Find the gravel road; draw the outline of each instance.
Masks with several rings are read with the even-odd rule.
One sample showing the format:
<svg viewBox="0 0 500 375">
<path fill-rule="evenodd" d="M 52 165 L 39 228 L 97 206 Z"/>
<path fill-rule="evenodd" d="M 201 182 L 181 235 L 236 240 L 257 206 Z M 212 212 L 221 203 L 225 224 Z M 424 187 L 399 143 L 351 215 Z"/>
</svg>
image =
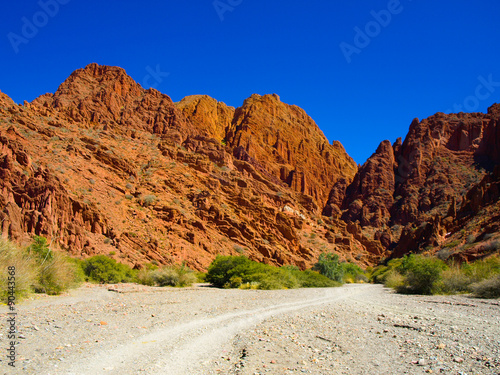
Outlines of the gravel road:
<svg viewBox="0 0 500 375">
<path fill-rule="evenodd" d="M 15 370 L 7 366 L 7 308 L 3 305 L 0 310 L 0 374 L 176 374 L 340 374 L 500 374 L 500 304 L 498 300 L 479 300 L 464 296 L 410 296 L 398 295 L 379 285 L 356 284 L 335 288 L 268 291 L 250 290 L 223 290 L 200 286 L 185 289 L 148 287 L 129 284 L 101 286 L 88 284 L 63 296 L 56 297 L 42 296 L 16 306 L 19 340 Z"/>
</svg>

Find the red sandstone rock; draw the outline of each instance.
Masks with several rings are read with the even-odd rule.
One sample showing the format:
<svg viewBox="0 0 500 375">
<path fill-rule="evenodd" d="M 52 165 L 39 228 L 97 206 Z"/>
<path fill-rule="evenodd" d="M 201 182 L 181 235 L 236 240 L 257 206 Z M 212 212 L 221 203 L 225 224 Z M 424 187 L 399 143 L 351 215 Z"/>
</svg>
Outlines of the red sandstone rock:
<svg viewBox="0 0 500 375">
<path fill-rule="evenodd" d="M 357 169 L 356 164 L 347 154 L 339 142 L 329 143 L 325 136 L 311 118 L 299 107 L 282 103 L 276 94 L 262 96 L 254 94 L 244 102 L 243 106 L 236 110 L 231 129 L 227 133 L 228 145 L 239 150 L 236 158 L 256 160 L 269 174 L 278 178 L 296 191 L 312 196 L 315 201 L 322 206 L 326 202 L 329 192 L 336 181 L 341 178 L 351 181 Z"/>
<path fill-rule="evenodd" d="M 300 108 L 282 103 L 276 95 L 254 95 L 236 110 L 206 96 L 191 96 L 174 105 L 169 97 L 153 89 L 145 90 L 128 76 L 123 69 L 92 64 L 74 72 L 54 94 L 47 94 L 21 107 L 0 92 L 0 188 L 0 228 L 2 235 L 21 241 L 31 234 L 43 235 L 73 255 L 83 257 L 99 254 L 108 254 L 137 268 L 148 261 L 164 264 L 185 262 L 194 269 L 205 269 L 217 254 L 244 254 L 255 260 L 277 265 L 294 264 L 303 268 L 312 266 L 322 251 L 338 252 L 342 260 L 352 260 L 361 265 L 374 265 L 383 258 L 432 247 L 436 252 L 448 241 L 466 241 L 461 233 L 472 233 L 479 240 L 466 251 L 457 250 L 456 258 L 471 259 L 488 253 L 487 235 L 498 232 L 499 191 L 498 173 L 486 175 L 480 166 L 490 171 L 499 163 L 499 105 L 492 106 L 487 114 L 436 115 L 422 121 L 414 120 L 404 142 L 383 142 L 369 160 L 359 169 L 337 141 L 330 144 L 311 118 Z"/>
<path fill-rule="evenodd" d="M 285 120 L 280 120 L 280 130 L 287 136 L 254 154 L 238 143 L 222 142 L 228 133 L 244 136 L 241 129 L 236 129 L 243 121 L 232 109 L 206 96 L 187 97 L 175 106 L 169 97 L 154 90 L 144 90 L 120 69 L 92 64 L 73 73 L 54 94 L 44 95 L 20 107 L 4 95 L 0 95 L 0 116 L 6 120 L 0 124 L 1 143 L 0 170 L 0 217 L 2 234 L 20 241 L 32 234 L 43 235 L 73 255 L 84 257 L 105 253 L 136 267 L 147 262 L 162 264 L 186 262 L 192 268 L 204 270 L 217 254 L 245 254 L 253 259 L 273 264 L 295 264 L 301 267 L 311 266 L 321 251 L 331 249 L 347 260 L 355 250 L 357 262 L 362 265 L 374 264 L 377 257 L 355 238 L 343 243 L 333 243 L 326 238 L 326 225 L 317 213 L 324 203 L 318 191 L 328 191 L 338 177 L 352 176 L 356 167 L 340 145 L 331 146 L 309 117 L 297 107 L 285 105 L 275 98 L 263 107 L 275 107 Z M 330 222 L 344 239 L 351 236 L 342 222 Z M 261 117 L 263 108 L 257 104 L 254 109 L 242 108 L 252 118 Z M 278 151 L 291 159 L 285 163 L 277 159 Z M 301 132 L 311 134 L 299 148 Z M 311 172 L 307 170 L 313 161 L 320 167 Z M 315 242 L 310 244 L 307 234 L 315 232 Z M 260 135 L 267 125 L 254 129 Z M 282 141 L 290 143 L 293 147 L 280 145 Z M 281 168 L 288 170 L 282 180 Z M 297 181 L 308 181 L 302 188 Z M 309 160 L 300 151 L 306 150 Z M 314 197 L 301 192 L 315 193 Z"/>
</svg>

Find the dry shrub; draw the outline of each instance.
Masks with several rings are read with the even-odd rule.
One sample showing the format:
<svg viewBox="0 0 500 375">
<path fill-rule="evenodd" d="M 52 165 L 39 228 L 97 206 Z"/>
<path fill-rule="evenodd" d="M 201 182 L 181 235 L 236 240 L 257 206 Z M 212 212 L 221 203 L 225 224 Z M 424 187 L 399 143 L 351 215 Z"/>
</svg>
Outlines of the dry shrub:
<svg viewBox="0 0 500 375">
<path fill-rule="evenodd" d="M 78 265 L 61 253 L 52 251 L 44 237 L 35 236 L 31 245 L 27 248 L 22 248 L 11 242 L 4 239 L 0 239 L 0 300 L 5 301 L 8 296 L 8 288 L 9 267 L 15 267 L 15 295 L 16 301 L 24 298 L 32 292 L 53 294 L 59 294 L 69 288 L 77 285 L 80 280 L 78 276 Z"/>
<path fill-rule="evenodd" d="M 154 286 L 155 282 L 153 278 L 153 270 L 145 268 L 142 268 L 137 274 L 137 280 L 139 284 L 150 286 Z"/>
<path fill-rule="evenodd" d="M 184 273 L 181 273 L 179 279 L 179 286 L 190 286 L 198 281 L 196 274 L 193 272 L 188 272 Z"/>
<path fill-rule="evenodd" d="M 164 267 L 153 272 L 152 278 L 153 278 L 155 285 L 162 286 L 160 287 L 167 286 L 178 286 L 180 283 L 180 277 L 178 272 L 174 268 L 168 267 Z"/>
<path fill-rule="evenodd" d="M 28 257 L 26 255 L 24 251 L 12 242 L 0 238 L 0 300 L 4 302 L 7 300 L 8 292 L 8 267 L 15 266 L 15 297 L 18 299 L 25 297 L 31 292 L 31 285 L 37 280 L 37 269 L 34 261 Z"/>
<path fill-rule="evenodd" d="M 154 286 L 174 286 L 181 287 L 190 286 L 197 281 L 197 275 L 192 271 L 183 265 L 181 266 L 167 266 L 157 269 L 142 269 L 137 275 L 138 282 L 145 285 Z"/>
<path fill-rule="evenodd" d="M 455 266 L 447 270 L 443 271 L 441 283 L 441 288 L 443 292 L 448 294 L 461 293 L 465 293 L 470 291 L 469 287 L 471 283 L 471 279 L 465 274 L 460 270 L 460 268 Z"/>
<path fill-rule="evenodd" d="M 50 295 L 57 295 L 70 288 L 78 285 L 77 265 L 68 261 L 67 257 L 59 252 L 52 251 L 53 255 L 51 259 L 46 261 L 42 264 L 39 267 L 38 277 L 33 286 L 36 293 L 46 293 Z"/>
<path fill-rule="evenodd" d="M 387 287 L 397 289 L 403 286 L 405 277 L 398 272 L 394 270 L 390 270 L 385 277 L 384 284 Z"/>
<path fill-rule="evenodd" d="M 493 277 L 471 285 L 471 288 L 475 296 L 481 298 L 500 298 L 500 274 Z"/>
</svg>

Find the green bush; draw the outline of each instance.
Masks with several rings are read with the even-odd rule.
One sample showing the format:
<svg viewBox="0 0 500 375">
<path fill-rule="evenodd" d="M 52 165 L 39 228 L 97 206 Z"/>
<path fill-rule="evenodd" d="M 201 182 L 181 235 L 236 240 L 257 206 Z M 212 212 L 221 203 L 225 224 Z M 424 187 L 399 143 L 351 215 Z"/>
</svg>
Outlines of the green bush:
<svg viewBox="0 0 500 375">
<path fill-rule="evenodd" d="M 235 275 L 241 269 L 248 266 L 251 261 L 247 258 L 243 256 L 221 256 L 219 255 L 210 265 L 207 273 L 206 280 L 214 286 L 220 288 L 224 287 L 230 283 L 231 277 Z"/>
<path fill-rule="evenodd" d="M 268 290 L 273 290 L 284 289 L 284 287 L 280 280 L 278 278 L 274 277 L 270 276 L 272 277 L 263 277 L 260 281 L 259 285 L 259 289 Z"/>
<path fill-rule="evenodd" d="M 343 277 L 342 281 L 345 283 L 365 282 L 369 281 L 365 274 L 363 270 L 357 265 L 352 263 L 344 262 L 340 264 L 340 265 L 342 269 Z"/>
<path fill-rule="evenodd" d="M 479 282 L 483 280 L 491 278 L 495 275 L 500 274 L 500 257 L 496 256 L 490 256 L 490 257 L 480 260 L 474 262 L 470 264 L 464 264 L 462 268 L 464 274 L 471 279 L 471 282 Z"/>
<path fill-rule="evenodd" d="M 261 279 L 259 287 L 261 289 L 291 289 L 298 288 L 302 286 L 297 278 L 297 274 L 301 272 L 300 270 L 296 270 L 292 268 L 287 266 L 278 268 L 276 267 L 268 266 L 272 271 L 266 276 Z"/>
<path fill-rule="evenodd" d="M 404 285 L 405 279 L 403 275 L 401 275 L 398 271 L 394 270 L 389 270 L 385 276 L 384 280 L 384 284 L 386 287 L 395 289 L 402 288 Z"/>
<path fill-rule="evenodd" d="M 489 295 L 488 288 L 496 285 L 495 277 L 500 274 L 500 257 L 493 256 L 470 263 L 465 263 L 460 266 L 452 264 L 448 267 L 441 259 L 434 257 L 426 257 L 414 254 L 390 261 L 385 265 L 378 266 L 371 272 L 371 281 L 384 284 L 402 293 L 428 294 L 443 293 L 449 294 L 473 292 L 477 295 Z M 480 284 L 483 289 L 478 289 Z"/>
<path fill-rule="evenodd" d="M 134 281 L 135 277 L 134 273 L 130 266 L 119 263 L 115 260 L 103 255 L 98 255 L 87 259 L 83 262 L 82 267 L 88 281 L 92 281 L 100 283 L 113 283 L 130 282 Z"/>
<path fill-rule="evenodd" d="M 197 282 L 202 283 L 206 282 L 206 276 L 207 276 L 206 272 L 195 272 L 195 274 L 197 278 Z"/>
<path fill-rule="evenodd" d="M 371 281 L 375 283 L 384 283 L 386 277 L 389 270 L 389 267 L 388 267 L 384 265 L 378 265 L 380 266 L 375 267 L 372 272 L 370 276 L 370 281 Z"/>
<path fill-rule="evenodd" d="M 294 274 L 300 286 L 301 287 L 306 288 L 329 287 L 336 287 L 341 285 L 341 283 L 334 281 L 323 275 L 322 275 L 316 271 L 310 270 L 305 270 L 303 271 L 296 271 Z"/>
<path fill-rule="evenodd" d="M 404 275 L 403 285 L 397 288 L 397 291 L 402 293 L 421 294 L 432 294 L 440 292 L 438 283 L 441 279 L 442 273 L 447 267 L 443 261 L 437 258 L 425 257 L 421 255 L 416 255 L 412 254 L 409 256 L 404 256 L 402 264 L 398 268 L 399 272 Z"/>
<path fill-rule="evenodd" d="M 42 236 L 34 236 L 31 244 L 27 248 L 27 253 L 32 256 L 36 257 L 40 262 L 44 262 L 44 261 L 53 259 L 53 253 L 50 249 L 46 238 Z"/>
<path fill-rule="evenodd" d="M 206 281 L 217 287 L 232 288 L 244 288 L 277 289 L 307 287 L 325 287 L 338 286 L 339 284 L 322 275 L 317 272 L 309 270 L 305 271 L 300 271 L 296 266 L 289 266 L 277 267 L 253 261 L 243 256 L 217 256 L 208 269 L 206 277 Z"/>
<path fill-rule="evenodd" d="M 334 281 L 341 283 L 343 278 L 343 269 L 339 262 L 339 258 L 337 254 L 327 253 L 329 254 L 321 253 L 319 257 L 318 262 L 313 266 L 313 270 L 314 270 Z"/>
</svg>

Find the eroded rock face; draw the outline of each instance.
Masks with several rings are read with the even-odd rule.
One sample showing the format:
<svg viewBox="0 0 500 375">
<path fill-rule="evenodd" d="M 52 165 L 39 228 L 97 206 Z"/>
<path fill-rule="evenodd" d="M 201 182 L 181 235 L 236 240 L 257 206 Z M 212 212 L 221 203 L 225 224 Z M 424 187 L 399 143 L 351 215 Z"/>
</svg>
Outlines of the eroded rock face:
<svg viewBox="0 0 500 375">
<path fill-rule="evenodd" d="M 2 236 L 12 238 L 22 238 L 26 235 L 35 234 L 57 239 L 60 245 L 69 250 L 75 256 L 92 250 L 87 248 L 89 244 L 85 232 L 104 236 L 108 235 L 108 228 L 106 220 L 98 211 L 94 205 L 72 199 L 63 185 L 50 171 L 39 167 L 35 172 L 32 166 L 30 157 L 21 140 L 17 139 L 17 134 L 0 134 L 0 144 L 2 148 L 2 154 L 0 158 L 0 186 L 1 198 L 0 227 Z M 16 160 L 21 167 L 16 167 Z M 32 173 L 25 173 L 28 169 Z"/>
<path fill-rule="evenodd" d="M 156 134 L 166 134 L 173 129 L 184 135 L 188 135 L 194 133 L 192 127 L 188 126 L 185 116 L 175 106 L 170 97 L 154 89 L 145 90 L 119 67 L 102 66 L 92 63 L 83 69 L 79 69 L 72 73 L 53 95 L 47 94 L 36 99 L 32 104 L 37 106 L 49 108 L 65 113 L 71 120 L 82 123 L 86 121 L 94 124 L 98 123 L 104 125 L 108 128 L 118 128 L 130 136 L 134 130 L 141 130 Z"/>
<path fill-rule="evenodd" d="M 393 208 L 392 213 L 392 221 L 398 224 L 405 225 L 411 222 L 421 222 L 438 213 L 444 214 L 450 202 L 453 198 L 457 199 L 482 177 L 483 173 L 479 169 L 474 167 L 475 161 L 475 153 L 480 143 L 484 128 L 490 120 L 481 114 L 466 114 L 451 115 L 437 114 L 420 122 L 414 121 L 397 157 L 398 165 L 396 176 L 396 183 L 395 196 L 401 197 Z"/>
<path fill-rule="evenodd" d="M 440 245 L 448 224 L 454 220 L 446 217 L 471 203 L 464 198 L 483 178 L 487 170 L 491 170 L 499 162 L 498 147 L 499 142 L 498 123 L 500 116 L 499 105 L 493 105 L 486 114 L 478 113 L 467 114 L 463 113 L 446 115 L 441 112 L 422 121 L 416 119 L 412 122 L 404 143 L 399 140 L 392 145 L 387 141 L 382 142 L 377 150 L 359 170 L 351 184 L 347 187 L 341 208 L 344 210 L 342 218 L 348 222 L 359 222 L 363 231 L 371 233 L 391 228 L 392 244 L 385 248 L 396 248 L 392 256 L 399 256 L 407 252 Z M 328 203 L 338 205 L 339 199 L 335 198 Z"/>
<path fill-rule="evenodd" d="M 277 95 L 266 95 L 262 96 L 254 94 L 244 102 L 243 106 L 236 110 L 231 129 L 227 133 L 226 137 L 229 145 L 235 149 L 239 149 L 237 158 L 247 157 L 257 161 L 269 174 L 278 178 L 294 190 L 311 196 L 321 207 L 325 204 L 330 190 L 336 181 L 341 178 L 351 181 L 357 169 L 355 162 L 349 157 L 340 143 L 336 142 L 330 144 L 324 135 L 311 118 L 299 107 L 282 103 Z"/>
<path fill-rule="evenodd" d="M 176 106 L 186 117 L 190 122 L 202 134 L 215 139 L 220 142 L 224 141 L 226 134 L 226 130 L 230 128 L 234 115 L 235 109 L 206 95 L 194 95 L 183 98 Z"/>
<path fill-rule="evenodd" d="M 371 226 L 379 228 L 389 223 L 390 217 L 390 210 L 394 202 L 393 196 L 395 187 L 395 170 L 396 164 L 393 147 L 389 141 L 383 141 L 379 146 L 376 151 L 360 169 L 356 175 L 352 183 L 347 188 L 344 201 L 341 206 L 347 210 L 343 216 L 344 220 L 353 222 L 359 221 L 362 226 Z"/>
<path fill-rule="evenodd" d="M 0 229 L 3 236 L 22 241 L 32 234 L 43 235 L 69 253 L 83 257 L 104 253 L 136 267 L 149 262 L 168 264 L 186 262 L 191 268 L 204 270 L 218 254 L 244 254 L 252 259 L 276 265 L 293 264 L 303 268 L 310 267 L 322 252 L 334 252 L 361 265 L 373 265 L 385 258 L 431 247 L 437 251 L 449 241 L 465 241 L 463 232 L 481 241 L 498 230 L 498 171 L 491 172 L 498 163 L 500 105 L 493 105 L 487 114 L 436 115 L 422 121 L 414 120 L 404 142 L 382 142 L 377 150 L 359 170 L 338 142 L 329 143 L 313 121 L 302 109 L 281 102 L 276 95 L 254 95 L 236 110 L 206 96 L 191 96 L 174 105 L 169 97 L 155 90 L 145 90 L 119 68 L 91 65 L 76 71 L 52 94 L 47 94 L 21 106 L 0 92 Z M 493 247 L 477 242 L 452 256 L 470 259 L 485 255 Z"/>
<path fill-rule="evenodd" d="M 491 170 L 496 165 L 500 164 L 500 104 L 496 104 L 488 108 L 488 114 L 491 119 L 486 128 L 477 153 L 479 161 L 485 163 Z"/>
<path fill-rule="evenodd" d="M 312 266 L 321 251 L 335 251 L 344 260 L 351 259 L 361 265 L 374 264 L 381 250 L 363 235 L 353 235 L 339 218 L 329 219 L 320 217 L 324 193 L 342 176 L 346 186 L 357 168 L 339 144 L 330 145 L 310 118 L 300 108 L 282 103 L 275 97 L 265 98 L 262 104 L 254 97 L 239 111 L 205 96 L 192 96 L 174 105 L 169 97 L 154 90 L 144 90 L 119 68 L 92 64 L 73 73 L 54 94 L 47 94 L 23 106 L 16 105 L 6 95 L 0 95 L 0 147 L 0 216 L 2 235 L 21 240 L 32 234 L 44 235 L 53 243 L 74 255 L 83 257 L 99 254 L 106 254 L 136 267 L 148 262 L 170 264 L 184 261 L 194 269 L 205 269 L 217 254 L 244 254 L 255 260 L 278 265 L 293 264 L 303 268 Z M 268 131 L 269 145 L 259 145 L 255 150 L 242 140 L 250 137 L 244 129 L 250 125 L 255 128 L 255 135 L 260 137 Z M 269 121 L 274 110 L 278 128 L 255 122 L 258 118 Z"/>
</svg>

